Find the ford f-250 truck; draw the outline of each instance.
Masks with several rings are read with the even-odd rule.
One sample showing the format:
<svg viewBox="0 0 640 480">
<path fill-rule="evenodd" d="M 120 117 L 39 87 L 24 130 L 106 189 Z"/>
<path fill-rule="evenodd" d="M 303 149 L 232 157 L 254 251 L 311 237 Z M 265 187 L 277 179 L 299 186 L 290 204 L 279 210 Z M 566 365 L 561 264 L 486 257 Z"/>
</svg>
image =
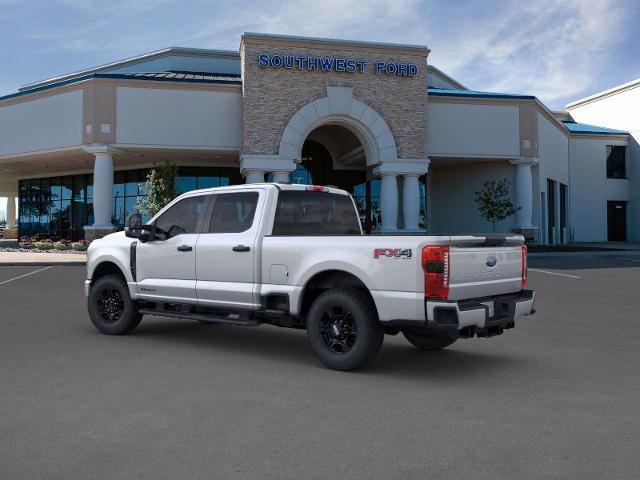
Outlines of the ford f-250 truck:
<svg viewBox="0 0 640 480">
<path fill-rule="evenodd" d="M 461 338 L 494 336 L 513 326 L 517 318 L 534 313 L 534 292 L 527 289 L 526 247 L 519 235 L 483 235 L 437 236 L 422 234 L 363 235 L 354 201 L 346 191 L 327 187 L 275 184 L 252 184 L 193 191 L 179 196 L 144 225 L 140 213 L 128 216 L 124 230 L 92 242 L 88 250 L 86 290 L 90 318 L 97 329 L 106 334 L 123 334 L 136 328 L 143 315 L 157 315 L 236 325 L 271 325 L 306 329 L 311 348 L 325 365 L 336 370 L 351 370 L 372 361 L 382 346 L 384 335 L 402 333 L 410 343 L 422 350 L 439 350 Z"/>
</svg>

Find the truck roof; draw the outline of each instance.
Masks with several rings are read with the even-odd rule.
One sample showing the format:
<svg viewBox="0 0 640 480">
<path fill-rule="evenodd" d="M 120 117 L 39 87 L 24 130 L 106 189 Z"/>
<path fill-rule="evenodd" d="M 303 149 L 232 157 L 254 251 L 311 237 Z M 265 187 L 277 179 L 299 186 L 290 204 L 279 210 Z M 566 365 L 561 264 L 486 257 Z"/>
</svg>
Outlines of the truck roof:
<svg viewBox="0 0 640 480">
<path fill-rule="evenodd" d="M 244 184 L 219 187 L 214 187 L 189 191 L 179 196 L 184 197 L 197 194 L 230 191 L 234 191 L 254 188 L 259 187 L 276 188 L 283 191 L 291 190 L 292 191 L 323 191 L 328 193 L 344 195 L 350 195 L 347 191 L 335 187 L 327 186 L 292 184 L 288 184 L 268 182 L 262 183 Z"/>
</svg>

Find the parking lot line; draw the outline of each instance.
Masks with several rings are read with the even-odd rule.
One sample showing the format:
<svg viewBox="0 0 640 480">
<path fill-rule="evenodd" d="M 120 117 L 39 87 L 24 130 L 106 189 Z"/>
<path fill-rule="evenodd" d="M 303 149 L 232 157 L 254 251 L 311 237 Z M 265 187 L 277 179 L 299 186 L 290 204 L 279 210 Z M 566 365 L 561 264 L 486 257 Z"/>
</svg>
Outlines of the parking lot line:
<svg viewBox="0 0 640 480">
<path fill-rule="evenodd" d="M 49 266 L 42 268 L 16 277 L 14 277 L 4 281 L 0 282 L 0 286 L 19 279 L 38 273 L 49 269 L 53 267 Z"/>
<path fill-rule="evenodd" d="M 574 275 L 560 273 L 543 270 L 528 268 L 529 271 L 533 271 L 541 273 L 546 273 L 546 274 L 562 276 L 578 279 L 582 277 Z"/>
</svg>

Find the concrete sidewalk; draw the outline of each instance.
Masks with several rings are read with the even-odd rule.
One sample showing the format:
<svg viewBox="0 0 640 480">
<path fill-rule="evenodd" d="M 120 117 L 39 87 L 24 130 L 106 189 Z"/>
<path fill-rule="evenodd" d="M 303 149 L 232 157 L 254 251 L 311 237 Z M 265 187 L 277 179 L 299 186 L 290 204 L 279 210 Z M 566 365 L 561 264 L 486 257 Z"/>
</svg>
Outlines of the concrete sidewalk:
<svg viewBox="0 0 640 480">
<path fill-rule="evenodd" d="M 29 253 L 19 252 L 0 252 L 0 266 L 37 266 L 60 265 L 86 265 L 86 254 L 43 253 L 27 252 Z"/>
</svg>

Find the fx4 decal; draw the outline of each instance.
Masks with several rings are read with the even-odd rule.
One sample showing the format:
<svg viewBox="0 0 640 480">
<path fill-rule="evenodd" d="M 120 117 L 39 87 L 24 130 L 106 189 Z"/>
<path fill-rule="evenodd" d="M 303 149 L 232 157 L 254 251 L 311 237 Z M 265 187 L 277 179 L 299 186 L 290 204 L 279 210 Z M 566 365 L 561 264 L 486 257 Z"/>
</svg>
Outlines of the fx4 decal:
<svg viewBox="0 0 640 480">
<path fill-rule="evenodd" d="M 387 248 L 378 248 L 374 250 L 373 255 L 375 259 L 382 257 L 409 259 L 412 257 L 412 249 Z"/>
</svg>

